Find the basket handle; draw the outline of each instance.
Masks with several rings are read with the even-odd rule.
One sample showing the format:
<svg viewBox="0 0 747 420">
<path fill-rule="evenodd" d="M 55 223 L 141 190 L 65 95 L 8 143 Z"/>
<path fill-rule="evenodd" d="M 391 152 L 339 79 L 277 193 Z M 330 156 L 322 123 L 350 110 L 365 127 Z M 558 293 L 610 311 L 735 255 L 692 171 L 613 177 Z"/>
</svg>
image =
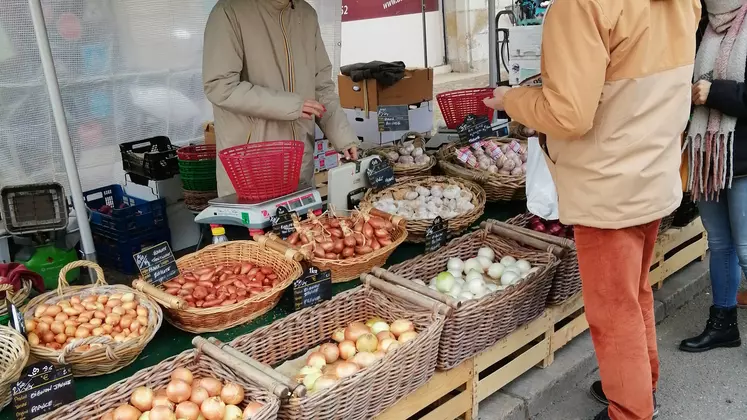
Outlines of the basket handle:
<svg viewBox="0 0 747 420">
<path fill-rule="evenodd" d="M 58 277 L 58 285 L 57 292 L 58 296 L 62 296 L 64 288 L 70 287 L 66 279 L 67 273 L 72 270 L 83 267 L 95 270 L 96 278 L 93 284 L 95 286 L 104 286 L 108 284 L 105 279 L 105 276 L 102 268 L 97 263 L 86 260 L 78 260 L 67 264 L 60 271 Z"/>
<path fill-rule="evenodd" d="M 0 284 L 0 292 L 6 292 L 4 300 L 12 302 L 12 300 L 14 292 L 14 288 L 12 285 L 8 284 Z"/>
<path fill-rule="evenodd" d="M 386 293 L 400 298 L 420 307 L 431 310 L 444 315 L 449 315 L 453 309 L 437 300 L 431 298 L 404 287 L 399 287 L 398 285 L 387 282 L 369 273 L 362 273 L 361 280 L 366 286 L 374 288 Z"/>
<path fill-rule="evenodd" d="M 207 354 L 225 365 L 245 379 L 258 384 L 283 400 L 287 400 L 291 395 L 290 387 L 282 381 L 279 381 L 275 375 L 271 375 L 269 371 L 275 371 L 270 368 L 239 352 L 235 349 L 213 338 L 207 339 L 196 335 L 192 341 L 193 346 L 200 352 Z"/>
<path fill-rule="evenodd" d="M 493 224 L 500 223 L 505 227 L 535 238 L 545 241 L 551 244 L 566 248 L 570 248 L 574 247 L 573 241 L 567 238 L 563 238 L 540 232 L 521 226 L 498 221 L 493 219 L 489 219 L 485 221 Z"/>
<path fill-rule="evenodd" d="M 394 215 L 380 210 L 372 206 L 369 211 L 370 215 L 378 217 L 388 221 L 401 228 L 405 228 L 406 224 L 406 220 L 403 217 Z"/>
<path fill-rule="evenodd" d="M 58 363 L 62 364 L 66 364 L 66 358 L 76 349 L 84 345 L 97 344 L 105 344 L 106 356 L 109 361 L 116 361 L 120 359 L 114 352 L 112 344 L 116 345 L 112 338 L 101 336 L 96 337 L 90 337 L 83 339 L 78 339 L 74 340 L 62 348 L 61 352 L 57 358 Z"/>
<path fill-rule="evenodd" d="M 272 250 L 283 254 L 286 259 L 298 262 L 303 261 L 305 257 L 302 253 L 292 247 L 287 243 L 276 236 L 255 235 L 253 239 L 263 247 L 266 247 Z"/>
<path fill-rule="evenodd" d="M 514 227 L 503 222 L 490 221 L 488 222 L 483 222 L 479 225 L 489 232 L 509 238 L 527 246 L 528 246 L 538 249 L 549 251 L 557 257 L 562 259 L 565 255 L 565 249 L 535 237 L 527 235 L 520 231 L 512 229 Z"/>
<path fill-rule="evenodd" d="M 183 310 L 187 308 L 187 304 L 185 300 L 177 296 L 174 296 L 167 293 L 159 288 L 148 283 L 140 279 L 138 279 L 132 282 L 132 287 L 137 290 L 150 296 L 168 309 Z"/>
<path fill-rule="evenodd" d="M 454 309 L 461 308 L 462 302 L 453 298 L 410 280 L 381 267 L 376 266 L 371 269 L 371 274 L 380 279 L 406 288 L 440 302 Z"/>
</svg>

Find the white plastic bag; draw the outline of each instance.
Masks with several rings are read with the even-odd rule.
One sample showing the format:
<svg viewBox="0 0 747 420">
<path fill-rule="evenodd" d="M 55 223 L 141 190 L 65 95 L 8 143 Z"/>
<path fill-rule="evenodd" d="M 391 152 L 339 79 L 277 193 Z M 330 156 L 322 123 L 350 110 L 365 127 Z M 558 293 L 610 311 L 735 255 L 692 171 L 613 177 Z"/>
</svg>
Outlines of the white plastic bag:
<svg viewBox="0 0 747 420">
<path fill-rule="evenodd" d="M 546 220 L 559 220 L 557 192 L 550 172 L 545 159 L 545 155 L 540 145 L 538 137 L 533 137 L 528 140 L 528 149 L 526 167 L 526 181 L 527 207 L 529 212 Z"/>
</svg>

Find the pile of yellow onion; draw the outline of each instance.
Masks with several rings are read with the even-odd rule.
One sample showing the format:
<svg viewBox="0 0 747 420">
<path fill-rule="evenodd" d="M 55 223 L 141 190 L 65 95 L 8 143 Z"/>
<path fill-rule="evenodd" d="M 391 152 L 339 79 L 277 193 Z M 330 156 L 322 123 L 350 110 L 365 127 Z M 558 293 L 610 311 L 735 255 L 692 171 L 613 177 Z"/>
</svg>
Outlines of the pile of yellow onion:
<svg viewBox="0 0 747 420">
<path fill-rule="evenodd" d="M 316 392 L 331 388 L 341 379 L 351 376 L 381 360 L 389 353 L 417 337 L 413 324 L 410 320 L 399 319 L 389 324 L 381 318 L 376 317 L 369 320 L 365 323 L 357 322 L 350 323 L 347 327 L 336 330 L 332 336 L 334 343 L 323 343 L 318 350 L 309 354 L 305 366 L 301 369 L 296 377 L 296 381 L 303 384 L 310 392 Z"/>
<path fill-rule="evenodd" d="M 195 378 L 190 370 L 185 368 L 177 368 L 172 372 L 171 379 L 166 388 L 156 390 L 146 387 L 138 387 L 132 393 L 128 404 L 123 404 L 105 415 L 101 420 L 250 420 L 263 406 L 260 402 L 250 402 L 243 410 L 238 406 L 243 403 L 245 395 L 244 389 L 241 385 L 234 383 L 225 383 L 213 377 Z"/>
</svg>

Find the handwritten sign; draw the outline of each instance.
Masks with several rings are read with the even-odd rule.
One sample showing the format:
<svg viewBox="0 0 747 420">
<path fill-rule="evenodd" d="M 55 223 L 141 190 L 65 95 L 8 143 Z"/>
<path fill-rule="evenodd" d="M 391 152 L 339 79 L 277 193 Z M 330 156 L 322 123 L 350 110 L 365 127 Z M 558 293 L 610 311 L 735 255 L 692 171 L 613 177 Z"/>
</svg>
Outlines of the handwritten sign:
<svg viewBox="0 0 747 420">
<path fill-rule="evenodd" d="M 398 131 L 406 131 L 410 130 L 409 111 L 409 107 L 406 105 L 398 105 L 394 106 L 379 106 L 377 112 L 379 132 Z"/>
<path fill-rule="evenodd" d="M 25 323 L 23 315 L 11 301 L 12 300 L 8 299 L 6 301 L 7 314 L 9 315 L 9 326 L 19 332 L 22 336 L 26 337 Z"/>
<path fill-rule="evenodd" d="M 387 160 L 383 160 L 379 158 L 373 158 L 371 161 L 366 171 L 366 174 L 372 189 L 377 191 L 395 184 L 396 181 L 393 169 Z"/>
<path fill-rule="evenodd" d="M 133 255 L 134 259 L 143 279 L 144 280 L 154 285 L 159 285 L 177 277 L 180 273 L 174 256 L 168 242 L 163 242 Z"/>
<path fill-rule="evenodd" d="M 295 310 L 299 310 L 313 306 L 323 301 L 332 299 L 332 291 L 331 270 L 321 271 L 317 268 L 313 266 L 309 266 L 304 272 L 301 277 L 294 281 L 293 285 L 294 301 Z"/>
<path fill-rule="evenodd" d="M 281 239 L 285 239 L 295 232 L 294 219 L 295 212 L 291 212 L 284 206 L 277 207 L 276 215 L 270 217 L 273 232 L 278 235 Z"/>
<path fill-rule="evenodd" d="M 448 237 L 448 221 L 444 220 L 440 217 L 436 217 L 430 226 L 426 229 L 425 240 L 425 252 L 430 253 L 435 251 L 442 247 L 446 244 Z"/>
<path fill-rule="evenodd" d="M 495 135 L 488 117 L 482 116 L 476 116 L 472 114 L 468 114 L 463 123 L 457 127 L 457 132 L 459 137 L 462 142 L 472 143 L 483 140 L 490 137 L 494 137 Z"/>
<path fill-rule="evenodd" d="M 75 400 L 75 386 L 72 371 L 70 365 L 62 365 L 56 367 L 49 362 L 44 361 L 36 363 L 25 368 L 20 378 L 11 388 L 16 420 L 30 420 L 52 411 L 59 407 Z"/>
</svg>

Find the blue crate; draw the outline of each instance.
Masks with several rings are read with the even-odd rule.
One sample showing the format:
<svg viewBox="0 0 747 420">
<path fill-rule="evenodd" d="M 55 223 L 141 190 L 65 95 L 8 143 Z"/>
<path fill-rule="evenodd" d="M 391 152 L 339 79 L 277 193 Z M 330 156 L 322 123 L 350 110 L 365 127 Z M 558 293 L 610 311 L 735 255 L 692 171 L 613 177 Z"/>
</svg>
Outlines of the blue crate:
<svg viewBox="0 0 747 420">
<path fill-rule="evenodd" d="M 93 239 L 97 254 L 98 263 L 103 266 L 113 268 L 125 274 L 138 274 L 139 272 L 134 260 L 133 255 L 149 247 L 165 242 L 171 242 L 171 236 L 170 231 L 167 227 L 162 229 L 153 230 L 137 235 L 112 235 L 99 230 L 93 232 Z"/>
<path fill-rule="evenodd" d="M 86 204 L 91 211 L 91 225 L 98 226 L 117 232 L 140 232 L 168 226 L 165 198 L 149 201 L 133 197 L 125 194 L 122 186 L 116 184 L 85 192 L 84 197 Z M 113 211 L 111 215 L 100 213 L 99 209 L 105 205 L 112 207 Z M 118 208 L 124 204 L 125 208 Z"/>
</svg>

